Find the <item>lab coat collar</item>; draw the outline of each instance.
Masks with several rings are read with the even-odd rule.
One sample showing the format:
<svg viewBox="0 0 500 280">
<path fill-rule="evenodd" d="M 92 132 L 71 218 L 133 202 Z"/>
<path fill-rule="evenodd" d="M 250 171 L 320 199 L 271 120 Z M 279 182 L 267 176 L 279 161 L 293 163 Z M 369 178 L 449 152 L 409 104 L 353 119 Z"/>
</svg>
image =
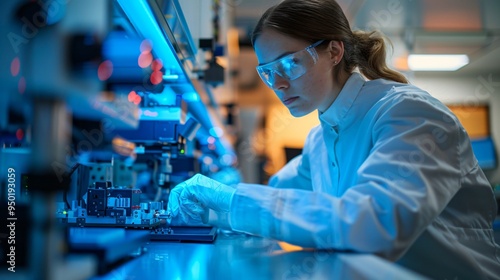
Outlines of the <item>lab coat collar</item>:
<svg viewBox="0 0 500 280">
<path fill-rule="evenodd" d="M 365 80 L 360 73 L 354 72 L 348 79 L 337 97 L 330 107 L 323 113 L 319 112 L 319 118 L 321 122 L 332 127 L 336 127 L 341 126 L 349 110 L 353 104 L 365 82 Z"/>
</svg>

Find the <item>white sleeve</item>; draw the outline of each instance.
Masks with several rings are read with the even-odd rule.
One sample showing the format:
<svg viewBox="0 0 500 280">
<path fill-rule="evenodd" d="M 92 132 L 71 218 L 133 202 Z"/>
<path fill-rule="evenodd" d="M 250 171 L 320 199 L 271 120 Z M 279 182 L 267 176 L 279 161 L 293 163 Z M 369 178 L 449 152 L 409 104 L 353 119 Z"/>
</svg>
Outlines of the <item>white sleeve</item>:
<svg viewBox="0 0 500 280">
<path fill-rule="evenodd" d="M 235 193 L 231 209 L 231 225 L 233 229 L 285 241 L 300 246 L 314 248 L 332 248 L 379 254 L 393 260 L 400 256 L 443 209 L 459 189 L 461 177 L 459 147 L 463 132 L 456 119 L 447 110 L 437 108 L 426 101 L 407 96 L 388 104 L 376 121 L 367 137 L 371 136 L 374 144 L 369 156 L 357 171 L 358 180 L 356 185 L 352 186 L 339 198 L 323 193 L 301 190 L 277 189 L 256 185 L 240 185 Z"/>
</svg>

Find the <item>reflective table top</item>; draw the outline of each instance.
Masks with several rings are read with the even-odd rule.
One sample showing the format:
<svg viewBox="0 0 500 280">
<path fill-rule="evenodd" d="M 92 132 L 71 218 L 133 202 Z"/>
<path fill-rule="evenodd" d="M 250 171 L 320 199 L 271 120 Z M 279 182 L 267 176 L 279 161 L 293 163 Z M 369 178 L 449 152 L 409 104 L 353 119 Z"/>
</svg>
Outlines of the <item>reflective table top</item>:
<svg viewBox="0 0 500 280">
<path fill-rule="evenodd" d="M 92 280 L 117 279 L 133 280 L 154 279 L 293 279 L 423 279 L 425 278 L 402 267 L 370 254 L 360 254 L 330 251 L 284 250 L 280 243 L 272 240 L 241 234 L 229 232 L 219 232 L 214 244 L 152 242 L 146 244 L 146 253 L 132 260 L 112 271 L 104 275 L 92 278 Z"/>
</svg>

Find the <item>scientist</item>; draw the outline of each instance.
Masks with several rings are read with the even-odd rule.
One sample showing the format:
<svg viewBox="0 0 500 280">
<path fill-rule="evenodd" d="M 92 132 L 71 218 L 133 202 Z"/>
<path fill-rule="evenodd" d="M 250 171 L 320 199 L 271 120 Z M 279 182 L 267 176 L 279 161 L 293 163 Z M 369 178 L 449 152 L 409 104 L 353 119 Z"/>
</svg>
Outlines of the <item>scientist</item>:
<svg viewBox="0 0 500 280">
<path fill-rule="evenodd" d="M 500 248 L 494 241 L 492 226 L 497 210 L 493 192 L 473 153 L 468 135 L 456 117 L 447 107 L 426 92 L 410 84 L 403 75 L 386 67 L 384 38 L 377 32 L 352 31 L 340 6 L 333 0 L 286 0 L 264 12 L 253 33 L 252 41 L 259 63 L 257 70 L 263 81 L 271 88 L 294 116 L 299 117 L 318 109 L 320 125 L 312 129 L 307 138 L 301 155 L 292 160 L 270 179 L 269 185 L 239 184 L 233 188 L 198 174 L 172 190 L 168 207 L 174 216 L 186 222 L 206 220 L 208 209 L 228 218 L 228 224 L 234 230 L 276 239 L 308 248 L 345 250 L 376 254 L 433 278 L 461 279 L 466 278 L 491 279 L 500 277 Z"/>
</svg>

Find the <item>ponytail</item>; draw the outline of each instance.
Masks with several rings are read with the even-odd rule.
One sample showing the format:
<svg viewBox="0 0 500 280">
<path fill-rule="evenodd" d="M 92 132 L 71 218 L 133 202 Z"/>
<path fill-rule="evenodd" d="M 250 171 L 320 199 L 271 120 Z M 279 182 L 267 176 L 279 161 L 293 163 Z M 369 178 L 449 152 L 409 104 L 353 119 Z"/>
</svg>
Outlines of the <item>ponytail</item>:
<svg viewBox="0 0 500 280">
<path fill-rule="evenodd" d="M 346 70 L 350 72 L 357 66 L 364 76 L 371 80 L 382 78 L 402 83 L 409 83 L 405 76 L 398 72 L 389 68 L 386 63 L 386 45 L 382 34 L 376 31 L 371 32 L 357 31 L 353 31 L 353 35 L 352 40 L 346 40 L 345 45 L 346 51 L 344 54 Z"/>
</svg>

